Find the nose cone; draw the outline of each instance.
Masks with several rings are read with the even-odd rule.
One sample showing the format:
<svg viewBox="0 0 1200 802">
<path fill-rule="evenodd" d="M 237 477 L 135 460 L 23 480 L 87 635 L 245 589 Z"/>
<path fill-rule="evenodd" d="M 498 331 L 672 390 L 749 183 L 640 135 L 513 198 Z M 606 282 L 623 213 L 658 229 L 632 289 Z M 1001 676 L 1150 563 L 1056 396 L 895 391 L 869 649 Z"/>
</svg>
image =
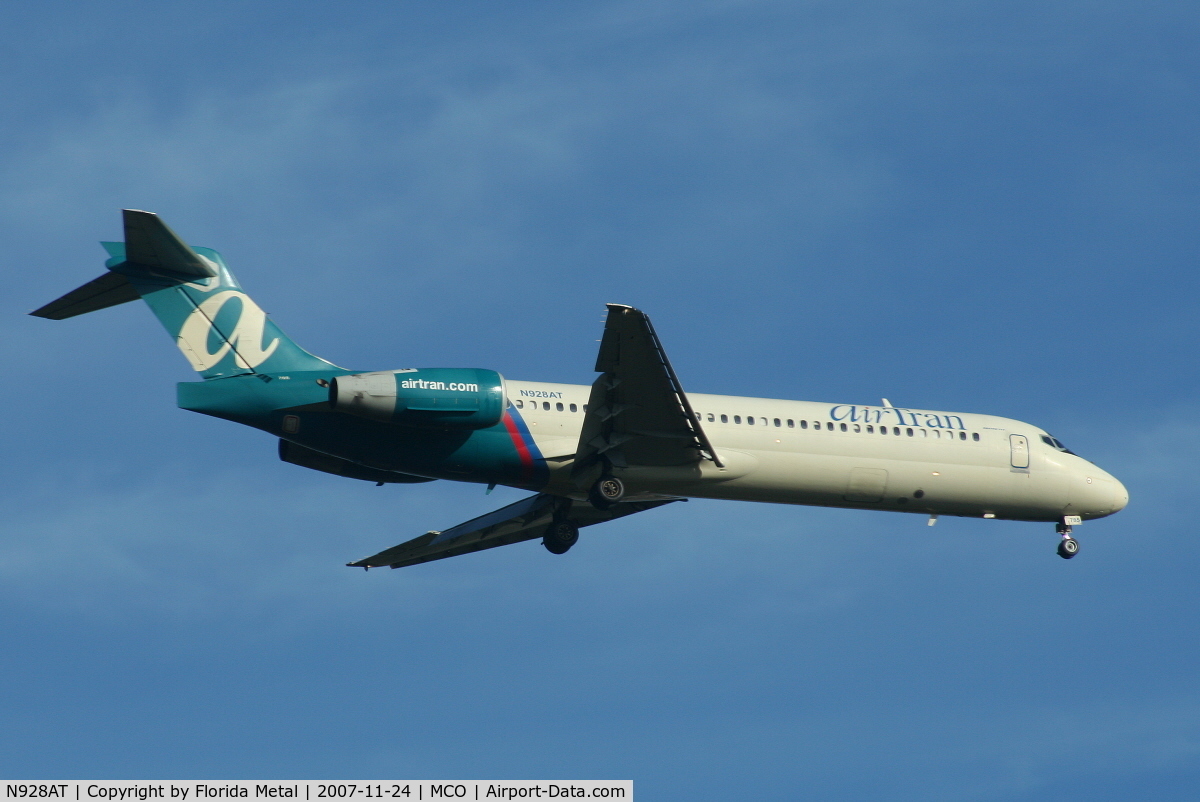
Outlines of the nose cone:
<svg viewBox="0 0 1200 802">
<path fill-rule="evenodd" d="M 1112 477 L 1112 482 L 1114 486 L 1114 491 L 1115 495 L 1112 510 L 1113 514 L 1125 508 L 1129 500 L 1129 495 L 1125 486 L 1119 481 Z"/>
<path fill-rule="evenodd" d="M 1078 500 L 1081 514 L 1087 519 L 1105 517 L 1120 511 L 1127 505 L 1129 497 L 1125 486 L 1114 477 L 1093 465 L 1088 465 L 1079 487 Z"/>
</svg>

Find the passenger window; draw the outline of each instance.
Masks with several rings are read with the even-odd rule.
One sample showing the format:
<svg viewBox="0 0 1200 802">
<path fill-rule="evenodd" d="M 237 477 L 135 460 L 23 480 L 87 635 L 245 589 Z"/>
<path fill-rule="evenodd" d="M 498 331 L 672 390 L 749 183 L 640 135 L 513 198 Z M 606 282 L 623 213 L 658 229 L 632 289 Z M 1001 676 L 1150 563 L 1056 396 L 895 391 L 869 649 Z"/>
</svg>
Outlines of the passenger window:
<svg viewBox="0 0 1200 802">
<path fill-rule="evenodd" d="M 846 423 L 841 423 L 840 426 L 841 431 L 844 432 L 848 431 L 848 427 Z"/>
<path fill-rule="evenodd" d="M 884 435 L 888 435 L 888 430 L 886 426 L 881 426 L 879 430 L 880 434 Z"/>
<path fill-rule="evenodd" d="M 866 428 L 866 433 L 874 433 L 874 429 L 873 425 L 867 425 Z"/>
<path fill-rule="evenodd" d="M 794 428 L 794 420 L 792 419 L 787 419 L 786 423 L 788 428 Z"/>
<path fill-rule="evenodd" d="M 928 430 L 927 430 L 923 428 L 919 430 L 921 434 L 922 437 L 928 437 Z"/>
<path fill-rule="evenodd" d="M 967 434 L 966 436 L 966 432 L 960 432 L 959 435 L 959 439 L 962 440 L 966 440 Z"/>
<path fill-rule="evenodd" d="M 585 404 L 583 405 L 582 406 L 582 410 L 585 414 L 588 410 L 588 406 L 589 405 Z"/>
<path fill-rule="evenodd" d="M 911 437 L 915 434 L 912 428 L 907 428 L 906 433 L 907 431 L 907 436 Z"/>
<path fill-rule="evenodd" d="M 734 423 L 736 424 L 740 424 L 741 422 L 741 416 L 735 415 L 734 418 Z"/>
<path fill-rule="evenodd" d="M 564 407 L 563 403 L 559 402 L 557 404 L 556 402 L 556 407 L 557 411 L 563 411 Z"/>
<path fill-rule="evenodd" d="M 548 402 L 543 402 L 543 410 L 548 411 L 549 411 L 550 407 L 550 403 L 547 401 Z"/>
<path fill-rule="evenodd" d="M 576 404 L 572 403 L 571 405 L 570 403 L 570 411 L 575 414 L 578 410 L 578 409 Z"/>
<path fill-rule="evenodd" d="M 714 414 L 712 413 L 708 413 L 707 418 L 708 422 L 713 422 L 714 420 Z"/>
<path fill-rule="evenodd" d="M 979 433 L 973 433 L 972 436 L 973 440 L 977 442 L 980 441 L 980 437 Z"/>
<path fill-rule="evenodd" d="M 747 419 L 747 424 L 750 425 L 754 425 L 755 423 L 755 418 L 752 416 L 748 416 Z"/>
<path fill-rule="evenodd" d="M 900 428 L 898 427 L 893 427 L 893 435 L 896 436 L 900 436 Z"/>
<path fill-rule="evenodd" d="M 782 423 L 781 424 L 781 419 L 775 418 L 773 421 L 775 427 L 781 427 Z"/>
<path fill-rule="evenodd" d="M 519 399 L 517 400 L 516 400 L 515 404 L 517 408 L 523 408 L 523 401 Z"/>
<path fill-rule="evenodd" d="M 721 423 L 728 423 L 728 416 L 725 414 L 721 414 L 720 419 Z"/>
<path fill-rule="evenodd" d="M 854 432 L 858 433 L 862 431 L 861 426 L 858 424 L 854 424 L 853 428 Z"/>
<path fill-rule="evenodd" d="M 808 422 L 805 420 L 801 420 L 800 425 L 802 429 L 807 429 L 808 427 Z"/>
</svg>

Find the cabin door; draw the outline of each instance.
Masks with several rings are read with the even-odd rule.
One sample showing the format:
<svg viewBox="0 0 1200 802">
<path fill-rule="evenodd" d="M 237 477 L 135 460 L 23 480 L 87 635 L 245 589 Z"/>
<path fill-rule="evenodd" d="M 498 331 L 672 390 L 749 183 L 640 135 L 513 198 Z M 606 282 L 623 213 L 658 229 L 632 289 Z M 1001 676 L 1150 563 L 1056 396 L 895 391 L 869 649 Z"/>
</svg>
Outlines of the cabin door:
<svg viewBox="0 0 1200 802">
<path fill-rule="evenodd" d="M 1029 448 L 1028 439 L 1025 435 L 1011 434 L 1010 438 L 1011 464 L 1013 468 L 1024 469 L 1028 469 L 1030 464 Z"/>
</svg>

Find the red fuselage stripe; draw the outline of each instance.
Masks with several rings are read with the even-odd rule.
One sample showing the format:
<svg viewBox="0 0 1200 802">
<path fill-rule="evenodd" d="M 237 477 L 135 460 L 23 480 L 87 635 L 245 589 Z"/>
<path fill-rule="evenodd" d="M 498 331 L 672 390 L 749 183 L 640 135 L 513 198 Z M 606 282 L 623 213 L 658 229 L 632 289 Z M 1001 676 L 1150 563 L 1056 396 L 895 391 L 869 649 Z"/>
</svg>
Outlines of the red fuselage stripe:
<svg viewBox="0 0 1200 802">
<path fill-rule="evenodd" d="M 510 436 L 517 451 L 522 467 L 521 481 L 528 481 L 532 478 L 533 470 L 533 459 L 530 451 L 510 414 L 506 411 L 503 417 L 503 423 Z"/>
</svg>

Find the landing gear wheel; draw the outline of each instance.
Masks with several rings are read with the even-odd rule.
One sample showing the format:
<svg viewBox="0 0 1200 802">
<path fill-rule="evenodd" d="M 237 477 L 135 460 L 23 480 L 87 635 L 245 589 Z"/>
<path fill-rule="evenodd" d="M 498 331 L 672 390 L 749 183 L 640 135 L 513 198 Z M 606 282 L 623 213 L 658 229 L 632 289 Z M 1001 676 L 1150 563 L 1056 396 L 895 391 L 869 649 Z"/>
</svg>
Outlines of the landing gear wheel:
<svg viewBox="0 0 1200 802">
<path fill-rule="evenodd" d="M 1062 539 L 1057 548 L 1058 555 L 1064 559 L 1070 559 L 1078 553 L 1079 545 L 1077 541 L 1071 537 L 1067 537 Z"/>
<path fill-rule="evenodd" d="M 578 527 L 570 521 L 555 521 L 548 526 L 543 538 L 543 544 L 547 550 L 554 554 L 565 554 L 578 540 L 579 534 Z"/>
<path fill-rule="evenodd" d="M 625 487 L 622 481 L 614 477 L 601 477 L 589 492 L 589 499 L 593 506 L 601 510 L 606 510 L 623 499 L 625 495 Z"/>
</svg>

